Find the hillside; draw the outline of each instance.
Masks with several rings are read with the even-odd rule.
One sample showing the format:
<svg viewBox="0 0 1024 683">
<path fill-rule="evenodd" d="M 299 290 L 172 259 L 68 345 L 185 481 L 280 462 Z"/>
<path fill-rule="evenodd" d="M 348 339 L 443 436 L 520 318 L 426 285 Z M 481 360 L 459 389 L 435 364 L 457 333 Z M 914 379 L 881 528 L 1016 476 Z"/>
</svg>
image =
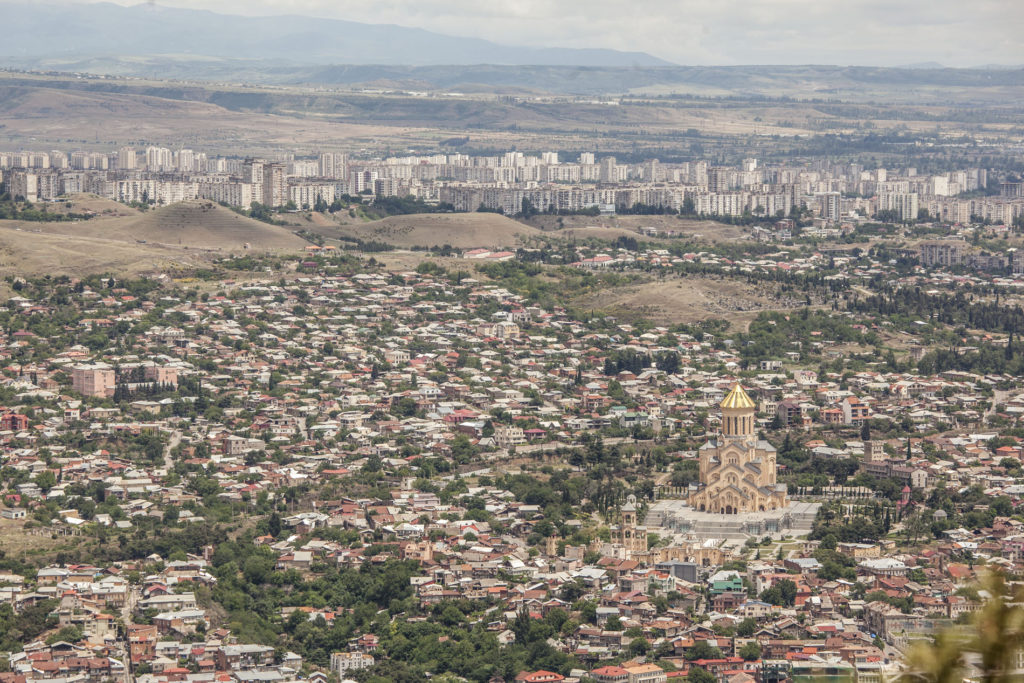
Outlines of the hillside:
<svg viewBox="0 0 1024 683">
<path fill-rule="evenodd" d="M 46 274 L 80 276 L 113 272 L 126 275 L 149 274 L 180 268 L 187 268 L 205 265 L 210 257 L 208 253 L 167 248 L 156 245 L 130 243 L 93 237 L 34 232 L 48 224 L 29 224 L 37 227 L 24 229 L 13 227 L 14 221 L 1 221 L 0 226 L 0 275 L 16 275 L 25 276 Z"/>
<path fill-rule="evenodd" d="M 103 216 L 139 216 L 139 210 L 111 199 L 92 194 L 81 193 L 68 196 L 65 204 L 72 204 L 66 208 L 66 212 L 79 213 L 91 212 Z M 58 211 L 61 205 L 57 204 Z"/>
<path fill-rule="evenodd" d="M 513 248 L 522 245 L 527 238 L 542 235 L 541 231 L 497 214 L 485 213 L 463 213 L 459 214 L 422 214 L 390 217 L 359 226 L 344 226 L 338 230 L 342 236 L 369 241 L 374 240 L 388 243 L 398 247 L 427 247 L 448 245 L 463 249 L 479 247 L 498 248 Z"/>
<path fill-rule="evenodd" d="M 239 215 L 210 201 L 198 200 L 174 204 L 131 217 L 92 220 L 79 223 L 36 224 L 30 227 L 46 233 L 70 235 L 136 244 L 219 251 L 242 251 L 247 243 L 253 251 L 282 251 L 302 249 L 307 243 L 286 228 L 267 224 Z"/>
</svg>

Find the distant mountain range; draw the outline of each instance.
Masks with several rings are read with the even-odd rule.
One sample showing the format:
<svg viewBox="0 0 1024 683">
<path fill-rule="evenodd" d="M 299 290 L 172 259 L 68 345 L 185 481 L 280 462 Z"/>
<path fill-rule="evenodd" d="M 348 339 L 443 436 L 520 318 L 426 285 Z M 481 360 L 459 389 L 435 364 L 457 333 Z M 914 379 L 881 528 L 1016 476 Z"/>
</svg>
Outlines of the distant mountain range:
<svg viewBox="0 0 1024 683">
<path fill-rule="evenodd" d="M 603 67 L 650 67 L 670 64 L 646 53 L 596 49 L 542 48 L 502 45 L 481 39 L 448 36 L 420 29 L 298 16 L 248 17 L 219 14 L 213 12 L 164 7 L 153 4 L 125 7 L 109 3 L 58 5 L 0 2 L 4 38 L 0 43 L 0 62 L 26 67 L 34 60 L 58 60 L 166 56 L 256 60 L 264 64 L 271 61 L 290 66 L 339 64 L 368 65 L 557 65 Z"/>
</svg>

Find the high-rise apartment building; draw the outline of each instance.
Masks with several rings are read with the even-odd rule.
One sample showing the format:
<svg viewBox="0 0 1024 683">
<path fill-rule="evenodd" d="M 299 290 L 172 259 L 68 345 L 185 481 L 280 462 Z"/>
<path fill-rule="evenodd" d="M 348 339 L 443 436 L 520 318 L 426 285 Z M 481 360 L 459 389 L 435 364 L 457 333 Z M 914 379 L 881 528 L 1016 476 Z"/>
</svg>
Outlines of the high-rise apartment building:
<svg viewBox="0 0 1024 683">
<path fill-rule="evenodd" d="M 178 150 L 176 168 L 182 172 L 192 172 L 195 168 L 195 155 L 193 151 L 189 149 Z"/>
<path fill-rule="evenodd" d="M 263 165 L 262 204 L 271 207 L 278 207 L 284 205 L 288 200 L 288 194 L 286 164 L 277 162 Z"/>
<path fill-rule="evenodd" d="M 819 206 L 819 213 L 820 217 L 831 223 L 835 223 L 839 222 L 841 215 L 841 194 L 838 192 L 825 192 L 817 195 Z"/>
<path fill-rule="evenodd" d="M 918 216 L 919 204 L 919 197 L 917 193 L 906 193 L 888 192 L 878 194 L 878 211 L 894 211 L 898 214 L 900 221 L 907 221 L 916 220 Z"/>
<path fill-rule="evenodd" d="M 372 191 L 378 178 L 378 171 L 363 170 L 365 171 L 354 171 L 350 172 L 348 188 L 350 193 L 357 194 L 362 192 L 367 189 Z"/>
<path fill-rule="evenodd" d="M 16 198 L 21 197 L 30 202 L 37 202 L 39 198 L 38 191 L 38 177 L 36 173 L 23 170 L 10 171 L 6 185 L 11 196 Z"/>
<path fill-rule="evenodd" d="M 242 181 L 253 185 L 255 190 L 258 194 L 262 195 L 262 191 L 265 163 L 263 160 L 248 158 L 244 161 L 242 168 Z"/>
<path fill-rule="evenodd" d="M 600 162 L 599 181 L 602 183 L 613 183 L 618 182 L 619 177 L 616 157 L 611 156 L 602 158 Z"/>
<path fill-rule="evenodd" d="M 118 150 L 117 159 L 117 168 L 120 170 L 133 170 L 137 168 L 137 155 L 135 150 L 130 147 L 123 147 Z"/>
<path fill-rule="evenodd" d="M 708 192 L 717 193 L 727 192 L 731 187 L 730 177 L 732 172 L 731 169 L 723 167 L 713 167 L 707 170 L 707 180 Z"/>
<path fill-rule="evenodd" d="M 150 171 L 158 171 L 173 170 L 173 155 L 170 149 L 151 146 L 146 149 L 146 168 Z"/>
</svg>

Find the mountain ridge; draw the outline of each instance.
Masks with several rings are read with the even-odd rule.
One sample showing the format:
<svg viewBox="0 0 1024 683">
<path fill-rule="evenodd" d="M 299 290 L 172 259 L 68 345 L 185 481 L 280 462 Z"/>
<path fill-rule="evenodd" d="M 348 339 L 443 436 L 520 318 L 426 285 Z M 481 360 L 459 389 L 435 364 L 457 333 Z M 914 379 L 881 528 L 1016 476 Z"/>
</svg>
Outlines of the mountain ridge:
<svg viewBox="0 0 1024 683">
<path fill-rule="evenodd" d="M 391 24 L 374 24 L 292 15 L 250 17 L 148 4 L 126 7 L 107 2 L 65 5 L 0 2 L 0 12 L 4 14 L 5 38 L 0 57 L 17 60 L 37 58 L 90 58 L 117 55 L 141 56 L 171 54 L 238 59 L 283 60 L 294 65 L 375 64 L 426 66 L 436 64 L 491 64 L 510 65 L 543 64 L 585 66 L 665 66 L 671 63 L 648 54 L 597 48 L 537 48 L 500 44 L 477 38 L 459 37 Z M 47 35 L 47 41 L 37 40 L 40 35 Z"/>
</svg>

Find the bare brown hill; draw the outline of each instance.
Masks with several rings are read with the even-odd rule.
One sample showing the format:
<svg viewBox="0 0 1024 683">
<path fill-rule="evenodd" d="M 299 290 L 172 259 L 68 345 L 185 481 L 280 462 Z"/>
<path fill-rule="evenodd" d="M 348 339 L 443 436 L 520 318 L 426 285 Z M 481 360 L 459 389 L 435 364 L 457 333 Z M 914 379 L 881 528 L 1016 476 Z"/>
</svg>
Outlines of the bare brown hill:
<svg viewBox="0 0 1024 683">
<path fill-rule="evenodd" d="M 497 214 L 485 213 L 459 213 L 455 214 L 421 214 L 402 216 L 394 216 L 361 225 L 347 225 L 339 227 L 339 233 L 345 237 L 385 242 L 398 247 L 427 247 L 448 245 L 463 249 L 480 247 L 489 248 L 512 248 L 523 245 L 529 238 L 542 235 L 542 231 Z"/>
<path fill-rule="evenodd" d="M 139 244 L 80 235 L 54 234 L 14 227 L 12 221 L 2 221 L 0 225 L 0 274 L 29 276 L 46 274 L 79 276 L 109 272 L 130 275 L 151 274 L 206 265 L 210 258 L 209 252 L 192 251 L 147 244 Z M 41 226 L 45 224 L 27 224 Z"/>
<path fill-rule="evenodd" d="M 82 193 L 63 197 L 59 201 L 43 205 L 50 213 L 73 214 L 94 214 L 101 217 L 131 217 L 140 215 L 141 211 L 130 206 L 93 194 Z"/>
<path fill-rule="evenodd" d="M 629 237 L 635 239 L 644 239 L 650 241 L 650 238 L 645 238 L 637 231 L 626 228 L 598 226 L 587 226 L 585 227 L 573 227 L 555 231 L 552 235 L 580 240 L 585 240 L 590 238 L 609 241 L 613 241 L 621 237 Z"/>
<path fill-rule="evenodd" d="M 77 213 L 90 212 L 102 215 L 119 216 L 138 216 L 141 212 L 137 209 L 114 200 L 92 194 L 74 194 L 67 197 L 67 203 L 72 204 L 68 211 Z"/>
<path fill-rule="evenodd" d="M 174 204 L 134 216 L 117 218 L 101 218 L 75 223 L 50 223 L 36 224 L 30 227 L 45 233 L 70 235 L 136 244 L 230 252 L 240 252 L 247 247 L 255 251 L 292 251 L 302 249 L 307 243 L 287 228 L 271 225 L 248 218 L 207 200 L 193 200 Z"/>
</svg>

